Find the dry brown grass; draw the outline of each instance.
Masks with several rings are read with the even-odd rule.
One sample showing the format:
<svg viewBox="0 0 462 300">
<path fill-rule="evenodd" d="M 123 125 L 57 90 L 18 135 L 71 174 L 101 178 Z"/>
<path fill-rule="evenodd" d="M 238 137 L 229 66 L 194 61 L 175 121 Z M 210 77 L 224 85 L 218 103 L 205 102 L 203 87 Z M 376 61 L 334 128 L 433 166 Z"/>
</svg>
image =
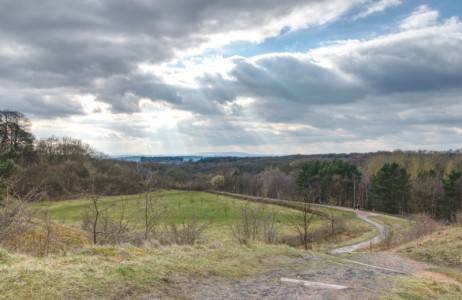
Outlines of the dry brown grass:
<svg viewBox="0 0 462 300">
<path fill-rule="evenodd" d="M 6 253 L 0 249 L 0 271 L 2 275 L 0 282 L 0 298 L 7 299 L 130 299 L 142 294 L 161 294 L 167 289 L 176 288 L 172 285 L 178 273 L 185 278 L 220 280 L 226 278 L 236 278 L 279 268 L 300 255 L 301 251 L 285 246 L 276 246 L 257 243 L 249 247 L 240 247 L 234 243 L 211 243 L 207 245 L 181 246 L 136 247 L 130 245 L 108 246 L 87 246 L 76 252 L 64 256 L 37 258 Z"/>
<path fill-rule="evenodd" d="M 431 234 L 411 242 L 402 245 L 395 249 L 394 251 L 413 258 L 441 265 L 453 267 L 462 268 L 462 230 L 458 227 L 450 227 L 448 228 L 442 228 Z"/>
<path fill-rule="evenodd" d="M 443 226 L 426 214 L 414 214 L 410 219 L 391 218 L 376 216 L 372 218 L 382 223 L 386 226 L 385 238 L 382 242 L 375 246 L 377 249 L 386 250 L 420 238 L 430 234 L 444 227 Z"/>
<path fill-rule="evenodd" d="M 67 225 L 52 223 L 45 223 L 39 219 L 31 219 L 21 225 L 24 229 L 19 233 L 15 235 L 11 235 L 7 242 L 4 244 L 4 248 L 11 251 L 34 256 L 61 255 L 71 251 L 78 250 L 89 243 L 89 237 L 84 231 Z"/>
</svg>

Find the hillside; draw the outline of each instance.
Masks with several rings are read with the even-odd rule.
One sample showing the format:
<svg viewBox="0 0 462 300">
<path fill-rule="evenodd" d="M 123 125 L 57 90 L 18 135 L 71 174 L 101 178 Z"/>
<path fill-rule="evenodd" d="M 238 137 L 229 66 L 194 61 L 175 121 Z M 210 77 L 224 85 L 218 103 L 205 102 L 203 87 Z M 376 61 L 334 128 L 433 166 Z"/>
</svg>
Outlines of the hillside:
<svg viewBox="0 0 462 300">
<path fill-rule="evenodd" d="M 393 250 L 396 252 L 412 258 L 450 267 L 462 268 L 462 227 L 453 227 L 440 230 L 432 234 L 411 242 L 405 244 Z"/>
</svg>

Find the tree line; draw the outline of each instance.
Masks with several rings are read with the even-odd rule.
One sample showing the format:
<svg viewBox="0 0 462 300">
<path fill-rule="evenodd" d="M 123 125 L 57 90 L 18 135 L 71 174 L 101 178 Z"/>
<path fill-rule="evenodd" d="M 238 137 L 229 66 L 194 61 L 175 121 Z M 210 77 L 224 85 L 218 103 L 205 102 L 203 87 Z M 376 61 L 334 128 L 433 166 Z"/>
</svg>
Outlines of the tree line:
<svg viewBox="0 0 462 300">
<path fill-rule="evenodd" d="M 4 110 L 0 112 L 0 197 L 4 196 L 10 186 L 18 193 L 26 193 L 40 185 L 41 191 L 37 198 L 53 200 L 66 199 L 82 190 L 106 191 L 110 194 L 128 194 L 144 192 L 142 183 L 144 178 L 152 178 L 152 185 L 156 188 L 199 190 L 216 189 L 229 192 L 261 197 L 295 200 L 300 199 L 300 193 L 309 189 L 316 191 L 315 202 L 350 207 L 359 207 L 397 214 L 427 213 L 435 218 L 450 220 L 462 207 L 462 153 L 459 149 L 442 152 L 430 151 L 402 151 L 366 153 L 312 155 L 298 155 L 278 157 L 238 158 L 212 158 L 177 165 L 171 164 L 126 162 L 113 160 L 79 140 L 69 137 L 36 139 L 30 131 L 30 122 L 25 115 L 19 112 Z M 218 185 L 212 179 L 218 175 L 224 178 Z"/>
</svg>

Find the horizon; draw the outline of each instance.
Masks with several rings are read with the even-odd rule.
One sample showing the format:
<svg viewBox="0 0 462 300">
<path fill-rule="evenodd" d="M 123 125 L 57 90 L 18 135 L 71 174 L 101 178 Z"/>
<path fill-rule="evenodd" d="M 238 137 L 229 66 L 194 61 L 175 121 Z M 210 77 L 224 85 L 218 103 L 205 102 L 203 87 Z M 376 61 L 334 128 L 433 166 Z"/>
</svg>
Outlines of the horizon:
<svg viewBox="0 0 462 300">
<path fill-rule="evenodd" d="M 303 153 L 269 154 L 254 153 L 240 152 L 209 152 L 182 154 L 175 153 L 171 154 L 162 153 L 160 154 L 134 153 L 127 153 L 115 154 L 103 153 L 111 157 L 142 157 L 140 156 L 149 157 L 161 157 L 166 156 L 179 157 L 183 156 L 185 157 L 189 156 L 204 157 L 261 157 L 276 157 L 297 156 L 340 155 L 364 154 L 385 152 L 392 153 L 400 152 L 407 153 L 419 153 L 423 152 L 432 153 L 462 153 L 462 148 L 455 149 L 438 150 L 424 149 L 404 149 L 384 150 L 380 150 L 365 152 L 336 152 L 314 153 Z M 233 154 L 238 154 L 242 156 L 233 156 Z"/>
<path fill-rule="evenodd" d="M 66 136 L 76 138 L 109 155 L 132 153 L 170 153 L 241 152 L 271 155 L 337 153 L 363 153 L 401 149 L 439 151 L 462 148 L 462 75 L 462 5 L 450 0 L 340 0 L 320 1 L 293 0 L 282 2 L 273 0 L 252 2 L 207 1 L 193 2 L 181 0 L 148 2 L 136 0 L 129 2 L 106 0 L 95 2 L 17 0 L 0 3 L 0 60 L 0 108 L 23 112 L 32 122 L 31 130 L 37 138 Z"/>
</svg>

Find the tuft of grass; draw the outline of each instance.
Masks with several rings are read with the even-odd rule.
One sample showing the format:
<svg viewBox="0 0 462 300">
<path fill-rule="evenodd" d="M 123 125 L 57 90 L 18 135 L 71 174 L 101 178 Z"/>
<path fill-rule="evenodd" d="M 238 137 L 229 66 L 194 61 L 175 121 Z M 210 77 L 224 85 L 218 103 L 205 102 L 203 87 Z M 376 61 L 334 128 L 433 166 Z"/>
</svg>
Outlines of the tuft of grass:
<svg viewBox="0 0 462 300">
<path fill-rule="evenodd" d="M 462 285 L 462 270 L 458 269 L 445 269 L 438 268 L 434 269 L 430 269 L 427 271 L 429 271 L 442 274 L 458 282 Z"/>
<path fill-rule="evenodd" d="M 10 262 L 12 259 L 10 254 L 6 251 L 0 248 L 0 264 L 4 264 Z"/>
<path fill-rule="evenodd" d="M 89 244 L 89 240 L 87 234 L 83 231 L 77 228 L 62 224 L 50 223 L 46 224 L 41 219 L 32 219 L 23 224 L 24 230 L 19 234 L 12 236 L 4 245 L 5 248 L 13 251 L 36 256 L 46 256 L 50 254 L 60 255 L 83 247 L 84 246 Z"/>
</svg>

